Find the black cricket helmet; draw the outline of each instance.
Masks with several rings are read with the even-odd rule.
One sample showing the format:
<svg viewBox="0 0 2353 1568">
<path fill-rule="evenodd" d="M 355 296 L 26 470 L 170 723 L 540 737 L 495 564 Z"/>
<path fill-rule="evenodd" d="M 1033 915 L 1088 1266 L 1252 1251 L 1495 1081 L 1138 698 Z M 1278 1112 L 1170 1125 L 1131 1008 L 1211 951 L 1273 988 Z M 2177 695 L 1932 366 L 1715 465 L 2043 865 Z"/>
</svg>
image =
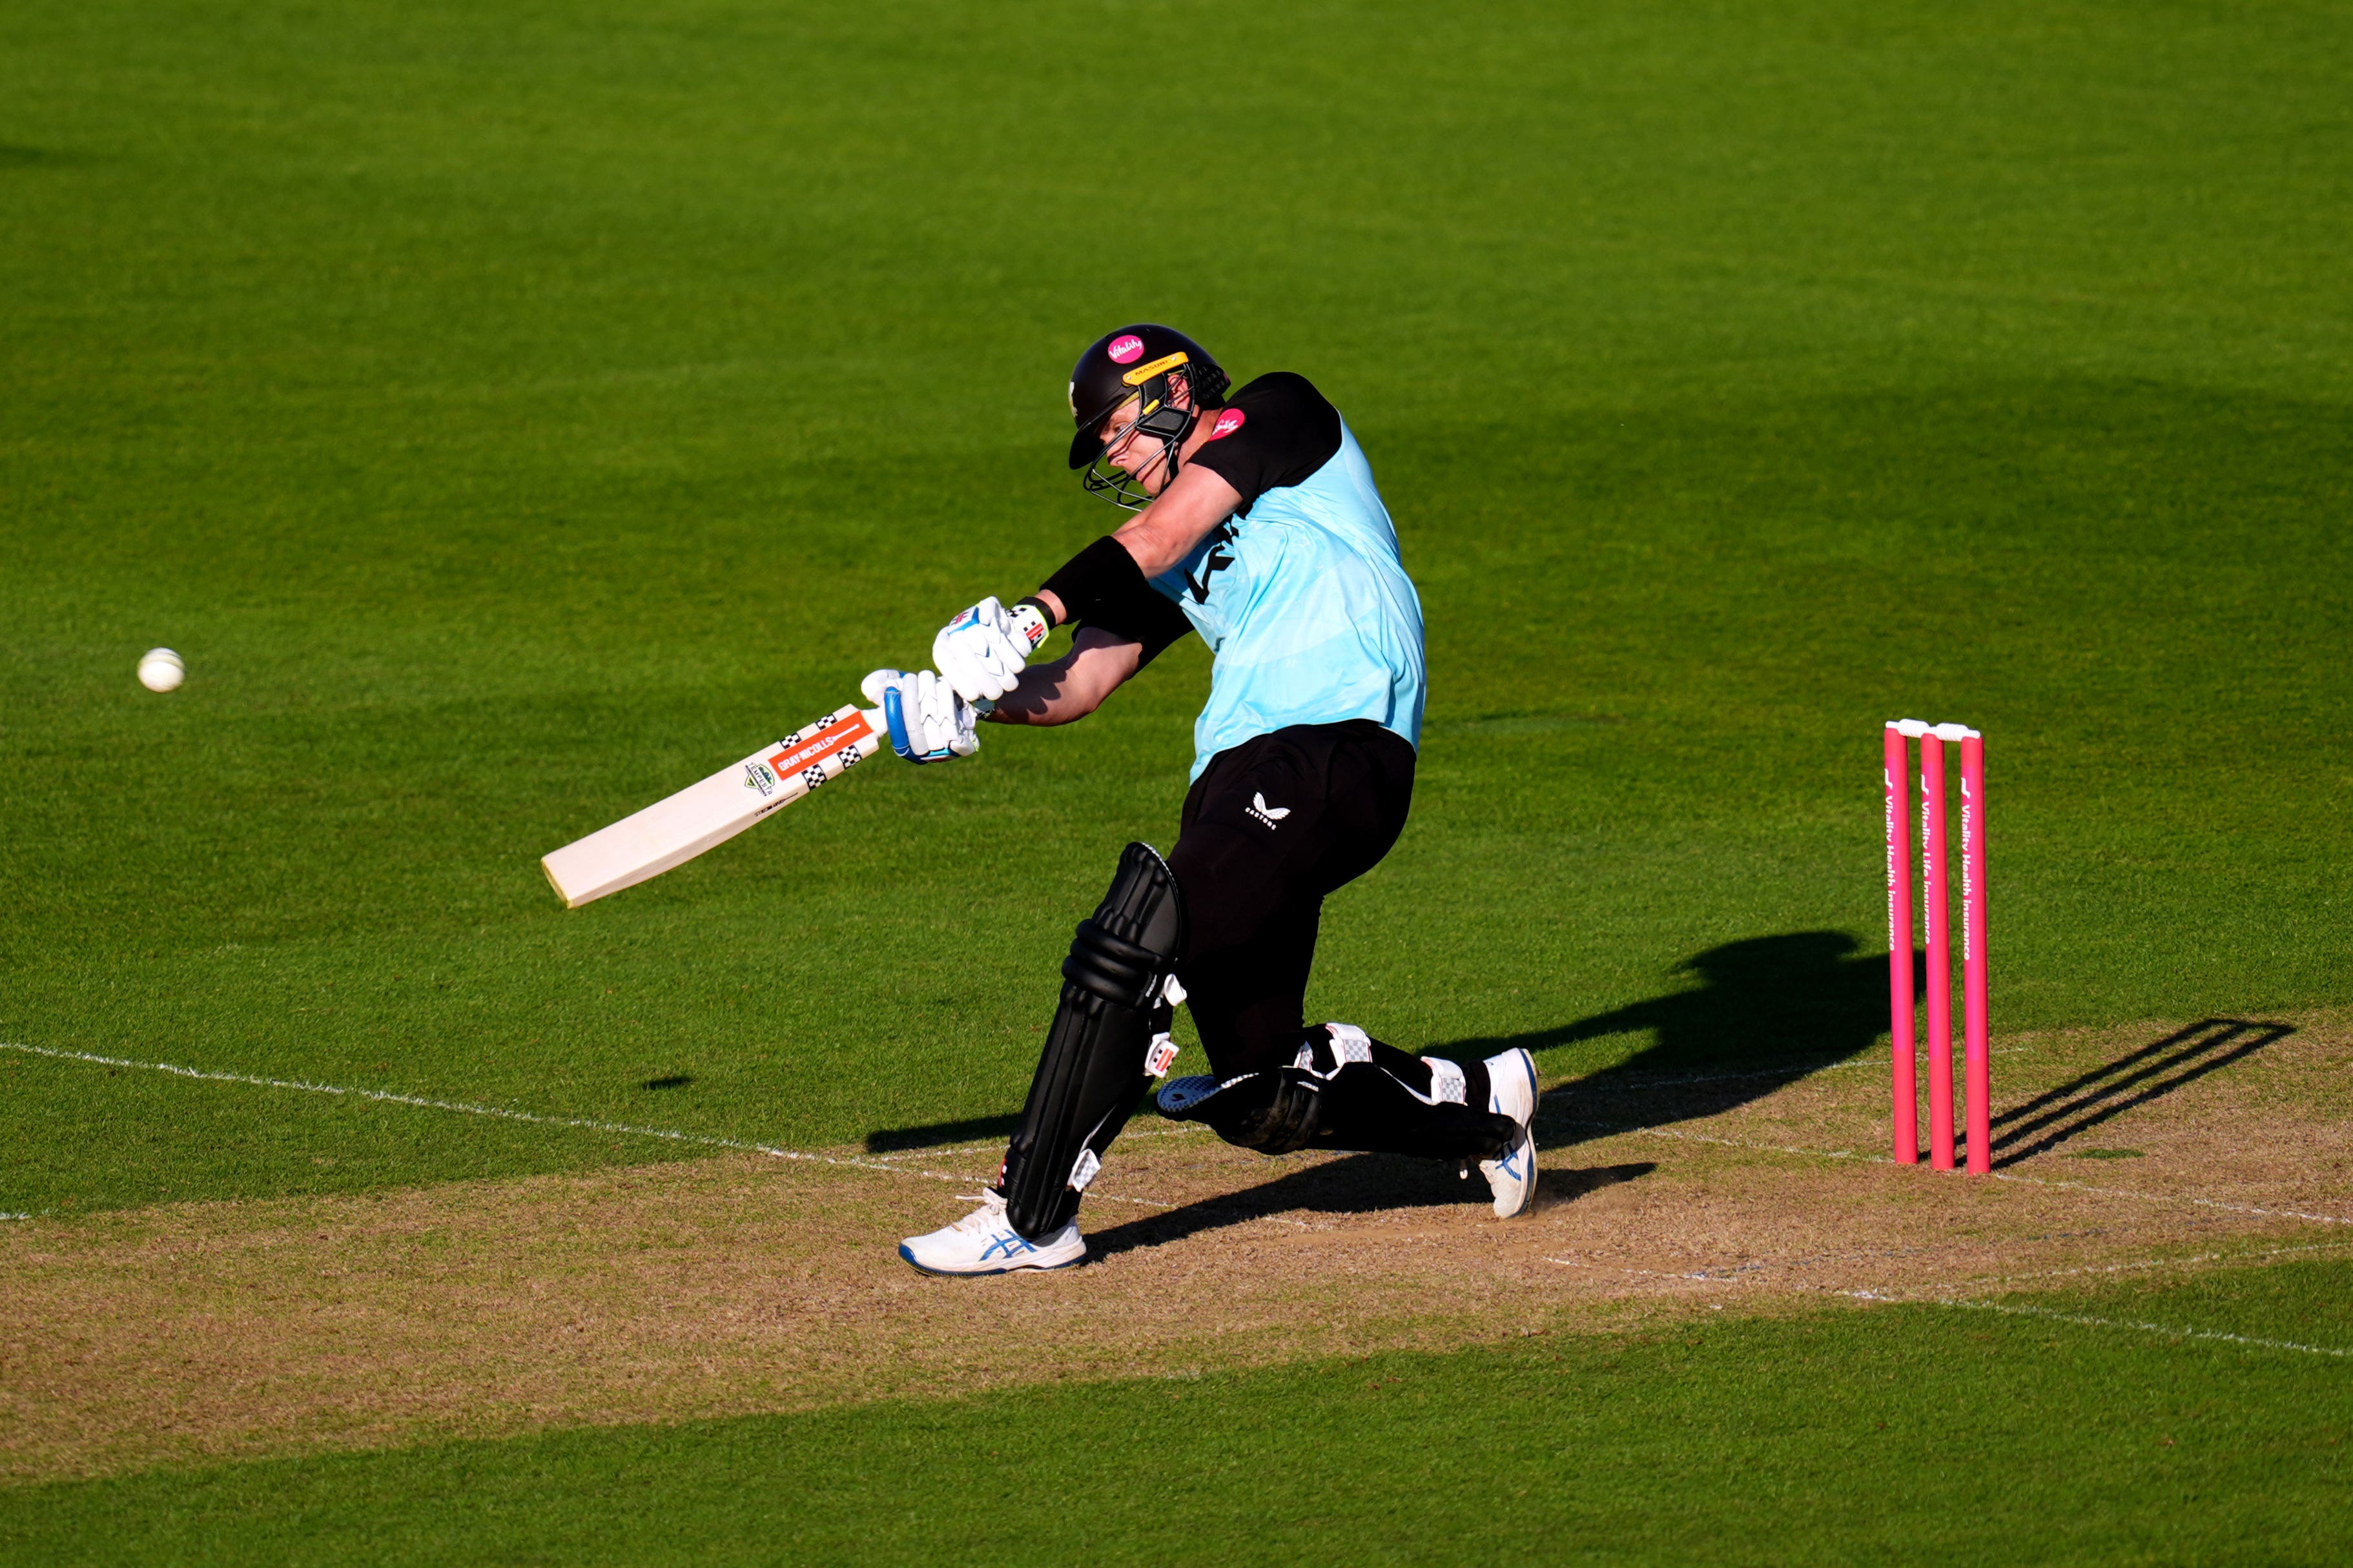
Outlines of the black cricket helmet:
<svg viewBox="0 0 2353 1568">
<path fill-rule="evenodd" d="M 1221 406 L 1230 381 L 1213 358 L 1188 336 L 1164 325 L 1144 323 L 1124 327 L 1103 336 L 1082 353 L 1072 372 L 1069 397 L 1076 428 L 1070 453 L 1070 468 L 1085 470 L 1084 487 L 1129 510 L 1142 509 L 1152 498 L 1134 480 L 1155 463 L 1166 462 L 1167 478 L 1174 478 L 1183 445 L 1202 409 Z M 1132 471 L 1107 464 L 1101 429 L 1113 414 L 1130 400 L 1141 400 L 1134 429 L 1138 438 L 1156 443 L 1152 458 Z M 1180 375 L 1189 390 L 1189 407 L 1176 407 L 1170 402 L 1170 380 Z"/>
</svg>

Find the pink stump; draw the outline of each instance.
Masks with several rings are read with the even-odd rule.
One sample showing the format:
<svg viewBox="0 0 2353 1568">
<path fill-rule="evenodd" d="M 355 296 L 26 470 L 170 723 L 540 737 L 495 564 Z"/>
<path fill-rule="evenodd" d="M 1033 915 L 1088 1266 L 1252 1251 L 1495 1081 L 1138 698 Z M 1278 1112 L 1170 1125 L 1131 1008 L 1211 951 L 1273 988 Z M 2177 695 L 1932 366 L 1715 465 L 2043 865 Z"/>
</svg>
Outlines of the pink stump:
<svg viewBox="0 0 2353 1568">
<path fill-rule="evenodd" d="M 1961 741 L 1961 832 L 1963 897 L 1964 1031 L 1968 1172 L 1980 1174 L 1990 1173 L 1990 1132 L 1988 982 L 1985 794 L 1982 737 L 1972 731 Z"/>
<path fill-rule="evenodd" d="M 1917 1096 L 1915 1065 L 1915 1005 L 1910 875 L 1908 753 L 1905 740 L 1896 723 L 1889 721 L 1884 730 L 1883 765 L 1888 923 L 1893 1124 L 1893 1158 L 1898 1163 L 1917 1163 Z"/>
<path fill-rule="evenodd" d="M 1945 1171 L 1954 1167 L 1953 1079 L 1951 1052 L 1949 922 L 1943 741 L 1932 732 L 1920 741 L 1920 765 L 1924 875 L 1923 931 L 1926 951 L 1926 1015 L 1930 1158 L 1932 1169 Z"/>
</svg>

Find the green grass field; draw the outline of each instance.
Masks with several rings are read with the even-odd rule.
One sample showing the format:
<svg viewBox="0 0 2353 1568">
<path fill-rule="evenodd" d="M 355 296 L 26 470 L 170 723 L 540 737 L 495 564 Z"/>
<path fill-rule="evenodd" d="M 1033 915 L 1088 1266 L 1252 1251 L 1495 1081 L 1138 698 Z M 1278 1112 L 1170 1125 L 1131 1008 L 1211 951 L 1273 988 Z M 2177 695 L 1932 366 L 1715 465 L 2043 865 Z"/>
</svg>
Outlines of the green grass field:
<svg viewBox="0 0 2353 1568">
<path fill-rule="evenodd" d="M 585 1120 L 792 1147 L 892 1144 L 1018 1109 L 1068 936 L 1129 837 L 1169 843 L 1208 661 L 1188 644 L 1075 730 L 990 733 L 971 764 L 874 770 L 653 884 L 568 914 L 535 858 L 836 705 L 977 594 L 1018 595 L 1116 519 L 1062 470 L 1067 364 L 1107 324 L 1140 316 L 1184 325 L 1239 373 L 1303 371 L 1347 413 L 1378 473 L 1430 616 L 1430 712 L 1413 825 L 1389 861 L 1330 908 L 1311 1009 L 1419 1049 L 1537 1046 L 1546 1073 L 1853 1056 L 1884 1037 L 1876 734 L 1901 712 L 1988 732 L 1998 1031 L 2353 1005 L 2351 731 L 2353 9 L 2340 4 L 1540 5 L 812 3 L 24 3 L 0 24 L 0 1212 L 61 1218 L 172 1202 L 355 1194 L 702 1155 L 710 1147 L 552 1123 Z M 1691 1354 L 1602 1342 L 1395 1362 L 1430 1412 L 1366 1414 L 1353 1372 L 1237 1372 L 1200 1392 L 1226 1419 L 1170 1428 L 1161 1390 L 1124 1384 L 679 1428 L 637 1428 L 0 1490 L 0 1537 L 25 1559 L 459 1558 L 1066 1557 L 1002 1523 L 1009 1494 L 1096 1497 L 1089 1556 L 1609 1560 L 1873 1558 L 1954 1517 L 1964 1560 L 2329 1560 L 2342 1553 L 2343 1360 L 1920 1310 L 1874 1338 L 1879 1315 L 1712 1327 Z M 2343 1265 L 2200 1295 L 2202 1327 L 2343 1348 Z M 528 1111 L 526 1123 L 100 1065 L 75 1053 Z M 1070 1430 L 1119 1443 L 1124 1478 L 1183 1461 L 1173 1491 L 1068 1472 Z M 1409 1514 L 1383 1499 L 1387 1467 L 1434 1451 L 1446 1500 Z M 1972 1461 L 1880 1517 L 1857 1503 L 1953 1444 Z M 188 686 L 156 698 L 132 673 L 154 644 L 187 657 Z M 2158 1456 L 2142 1439 L 2178 1407 L 2211 1440 Z M 1899 1408 L 1865 1361 L 1936 1370 Z M 1303 1489 L 1295 1455 L 1337 1453 L 1341 1493 Z M 2038 1417 L 2083 1397 L 2089 1448 Z M 2123 1287 L 2094 1317 L 2169 1321 Z M 1823 1413 L 1885 1410 L 1888 1447 Z M 1863 1363 L 1798 1352 L 1850 1334 Z"/>
<path fill-rule="evenodd" d="M 1366 1358 L 1251 1375 L 1101 1384 L 1053 1394 L 857 1406 L 810 1416 L 563 1434 L 531 1441 L 430 1448 L 0 1493 L 0 1545 L 68 1561 L 671 1563 L 855 1562 L 1416 1563 L 1878 1563 L 1926 1550 L 1948 1562 L 2332 1563 L 2342 1551 L 2353 1405 L 2341 1373 L 2316 1389 L 2295 1358 L 2227 1343 L 2169 1344 L 2161 1358 L 2082 1323 L 1901 1309 L 1792 1325 L 1725 1321 L 1633 1338 L 1535 1342 L 1441 1356 Z M 2061 1311 L 2160 1313 L 2175 1323 L 2293 1324 L 2352 1338 L 2341 1270 L 2286 1267 L 2188 1290 L 2063 1302 Z"/>
</svg>

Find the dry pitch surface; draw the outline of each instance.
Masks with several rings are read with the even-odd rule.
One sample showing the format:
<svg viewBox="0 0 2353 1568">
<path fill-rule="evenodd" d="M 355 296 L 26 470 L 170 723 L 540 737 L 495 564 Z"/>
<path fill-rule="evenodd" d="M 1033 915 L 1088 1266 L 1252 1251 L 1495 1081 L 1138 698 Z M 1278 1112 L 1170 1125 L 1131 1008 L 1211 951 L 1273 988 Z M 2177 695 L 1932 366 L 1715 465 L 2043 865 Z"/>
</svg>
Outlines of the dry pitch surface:
<svg viewBox="0 0 2353 1568">
<path fill-rule="evenodd" d="M 1854 1062 L 1782 1082 L 1778 1074 L 1592 1079 L 1547 1091 L 1542 1196 L 1530 1215 L 1496 1222 L 1479 1182 L 1420 1162 L 1324 1153 L 1270 1162 L 1147 1117 L 1121 1145 L 1086 1208 L 1094 1257 L 1085 1268 L 970 1281 L 920 1278 L 893 1255 L 897 1237 L 944 1222 L 994 1170 L 995 1143 L 882 1157 L 846 1149 L 786 1158 L 747 1153 L 597 1173 L 334 1198 L 172 1205 L 0 1230 L 0 1472 L 19 1480 L 130 1469 L 167 1461 L 799 1408 L 889 1395 L 954 1395 L 992 1384 L 1201 1371 L 1396 1347 L 1440 1348 L 1533 1331 L 1623 1331 L 1663 1312 L 1762 1312 L 1900 1299 L 2032 1310 L 2031 1294 L 2121 1276 L 2304 1256 L 2353 1244 L 2351 1018 L 2337 1014 L 2009 1037 L 1997 1047 L 1997 1176 L 1988 1180 L 1888 1163 L 1884 1064 Z"/>
</svg>

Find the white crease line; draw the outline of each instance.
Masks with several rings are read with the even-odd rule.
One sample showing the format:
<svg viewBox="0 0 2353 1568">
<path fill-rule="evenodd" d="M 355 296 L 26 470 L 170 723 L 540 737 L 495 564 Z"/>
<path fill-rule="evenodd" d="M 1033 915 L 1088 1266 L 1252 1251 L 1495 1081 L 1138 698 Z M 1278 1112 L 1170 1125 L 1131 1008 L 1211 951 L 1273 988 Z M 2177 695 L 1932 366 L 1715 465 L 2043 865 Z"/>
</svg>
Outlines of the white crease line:
<svg viewBox="0 0 2353 1568">
<path fill-rule="evenodd" d="M 900 1167 L 821 1155 L 710 1135 L 574 1118 L 563 1118 L 499 1107 L 440 1100 L 382 1090 L 197 1069 L 167 1063 L 147 1062 L 0 1041 L 0 1047 L 41 1057 L 157 1072 L 195 1079 L 338 1096 L 570 1129 L 651 1137 L 674 1142 L 765 1154 L 776 1158 L 924 1175 L 942 1181 L 963 1181 L 970 1178 L 930 1172 L 908 1173 Z"/>
<path fill-rule="evenodd" d="M 2282 1217 L 2331 1225 L 2353 1225 L 2353 1217 L 2233 1204 L 2186 1194 L 2154 1194 L 2039 1178 L 1999 1171 L 1990 1173 L 1995 1180 L 2158 1203 L 2178 1203 L 2264 1217 Z M 1605 1136 L 1638 1134 L 1752 1150 L 1835 1160 L 1862 1160 L 1868 1163 L 1893 1165 L 1896 1163 L 1886 1155 L 1863 1155 L 1850 1150 L 1827 1150 L 1770 1144 L 1679 1131 L 1668 1128 L 1600 1121 L 1588 1119 L 1554 1118 L 1555 1123 L 1606 1129 Z"/>
<path fill-rule="evenodd" d="M 1548 1120 L 1560 1123 L 1605 1129 L 1605 1136 L 1640 1134 L 1670 1139 L 1769 1152 L 1841 1160 L 1871 1157 L 1859 1155 L 1852 1151 L 1832 1151 L 1794 1146 L 1772 1145 L 1681 1131 L 1656 1126 L 1600 1121 L 1588 1119 L 1556 1118 Z M 1893 1163 L 1883 1157 L 1881 1163 Z"/>
<path fill-rule="evenodd" d="M 922 1177 L 944 1183 L 963 1184 L 982 1178 L 826 1155 L 711 1135 L 575 1118 L 559 1117 L 503 1108 L 442 1100 L 374 1089 L 204 1070 L 166 1063 L 140 1061 L 2 1041 L 0 1047 L 35 1056 L 162 1073 L 194 1079 L 353 1098 L 372 1101 L 518 1121 L 536 1125 L 654 1138 L 676 1142 L 762 1154 L 777 1159 Z M 1108 1200 L 1165 1209 L 1176 1205 L 1101 1194 Z M 33 1218 L 29 1214 L 8 1218 Z"/>
<path fill-rule="evenodd" d="M 2216 1200 L 2184 1195 L 2150 1194 L 2094 1186 L 2078 1183 L 2043 1179 L 1994 1171 L 1994 1179 L 2058 1189 L 2068 1189 L 2100 1194 L 2139 1199 L 2153 1202 L 2176 1202 L 2268 1217 L 2284 1217 L 2332 1225 L 2353 1225 L 2353 1218 L 2304 1212 L 2223 1203 Z"/>
<path fill-rule="evenodd" d="M 1797 1258 L 1762 1258 L 1703 1267 L 1692 1272 L 1662 1271 L 1599 1264 L 1568 1258 L 1545 1258 L 1545 1261 L 1561 1266 L 1663 1279 L 1728 1284 L 1740 1283 L 1743 1277 L 1771 1269 L 1801 1269 L 1820 1265 L 1924 1254 L 1954 1248 L 1881 1249 L 1859 1254 L 1811 1254 Z M 1981 1287 L 2008 1285 L 2022 1281 L 2112 1274 L 2135 1270 L 2189 1267 L 2215 1262 L 2226 1263 L 2339 1249 L 2353 1244 L 2350 1240 L 2294 1246 L 2210 1252 L 1981 1278 L 1964 1282 Z M 1827 1288 L 1801 1283 L 1796 1289 L 1820 1289 Z"/>
<path fill-rule="evenodd" d="M 1571 1093 L 1658 1089 L 1714 1082 L 1762 1079 L 1786 1079 L 1795 1081 L 1820 1072 L 1866 1068 L 1884 1068 L 1889 1064 L 1886 1057 L 1878 1056 L 1854 1059 L 1846 1058 L 1826 1059 L 1813 1065 L 1794 1065 L 1787 1068 L 1753 1070 L 1673 1078 L 1611 1079 L 1606 1068 L 1584 1079 L 1566 1080 L 1552 1087 L 1552 1090 L 1565 1090 Z M 2029 1047 L 1992 1047 L 1989 1054 L 2017 1054 Z M 1925 1064 L 1927 1059 L 1926 1049 L 1915 1052 L 1915 1064 Z"/>
<path fill-rule="evenodd" d="M 876 1162 L 887 1162 L 921 1156 L 938 1159 L 986 1153 L 1004 1148 L 1003 1140 L 894 1152 L 870 1152 L 870 1157 Z M 1122 1141 L 1144 1138 L 1189 1135 L 1208 1130 L 1198 1124 L 1186 1123 L 1174 1128 L 1123 1131 L 1119 1136 Z"/>
<path fill-rule="evenodd" d="M 1999 1286 L 2024 1280 L 2108 1274 L 2142 1269 L 2156 1269 L 2214 1262 L 2233 1262 L 2241 1259 L 2296 1255 L 2337 1249 L 2353 1245 L 2353 1241 L 2333 1241 L 2316 1244 L 2253 1249 L 2233 1252 L 2211 1252 L 2063 1269 L 2045 1270 L 1996 1277 L 1977 1283 Z"/>
<path fill-rule="evenodd" d="M 1705 1272 L 1683 1273 L 1588 1263 L 1569 1258 L 1547 1258 L 1544 1261 L 1560 1266 L 1661 1279 L 1684 1281 L 1718 1285 L 1729 1285 L 1736 1283 L 1734 1279 Z M 1727 1267 L 1754 1268 L 1762 1265 L 1752 1265 Z"/>
<path fill-rule="evenodd" d="M 1775 1269 L 1807 1269 L 1823 1266 L 1931 1255 L 1958 1249 L 1948 1247 L 1894 1247 L 1846 1253 L 1812 1253 L 1792 1258 L 1756 1258 L 1715 1265 L 1704 1265 L 1693 1272 L 1669 1272 L 1599 1264 L 1562 1258 L 1547 1258 L 1544 1260 L 1567 1267 L 1603 1269 L 1655 1278 L 1702 1280 L 1725 1284 L 1736 1283 L 1743 1277 Z M 2301 1251 L 2317 1248 L 2268 1248 L 2272 1251 Z M 2242 1256 L 2266 1256 L 2269 1252 L 2251 1252 Z M 2060 1270 L 2055 1273 L 2076 1273 L 2089 1270 Z M 1821 1289 L 1816 1286 L 1799 1285 L 1799 1289 Z M 2002 1283 L 1999 1279 L 1977 1283 Z M 2220 1258 L 2221 1253 L 2200 1256 Z M 2346 1245 L 2333 1242 L 2323 1247 Z"/>
<path fill-rule="evenodd" d="M 2353 1356 L 2353 1350 L 2152 1323 L 2105 1319 L 2022 1305 L 1946 1298 L 1910 1298 L 1872 1290 L 1848 1290 L 1831 1293 L 1871 1302 L 1893 1304 L 1926 1305 L 2044 1320 L 2081 1326 L 2131 1330 L 2182 1340 L 2198 1340 L 2235 1343 L 2252 1347 L 2284 1350 L 2342 1359 Z"/>
<path fill-rule="evenodd" d="M 1575 1094 L 1670 1088 L 1724 1081 L 1766 1079 L 1798 1080 L 1820 1072 L 1881 1064 L 1843 1060 L 1831 1060 L 1811 1065 L 1795 1066 L 1781 1069 L 1768 1069 L 1655 1079 L 1610 1079 L 1605 1069 L 1584 1079 L 1567 1081 L 1554 1087 Z"/>
</svg>

